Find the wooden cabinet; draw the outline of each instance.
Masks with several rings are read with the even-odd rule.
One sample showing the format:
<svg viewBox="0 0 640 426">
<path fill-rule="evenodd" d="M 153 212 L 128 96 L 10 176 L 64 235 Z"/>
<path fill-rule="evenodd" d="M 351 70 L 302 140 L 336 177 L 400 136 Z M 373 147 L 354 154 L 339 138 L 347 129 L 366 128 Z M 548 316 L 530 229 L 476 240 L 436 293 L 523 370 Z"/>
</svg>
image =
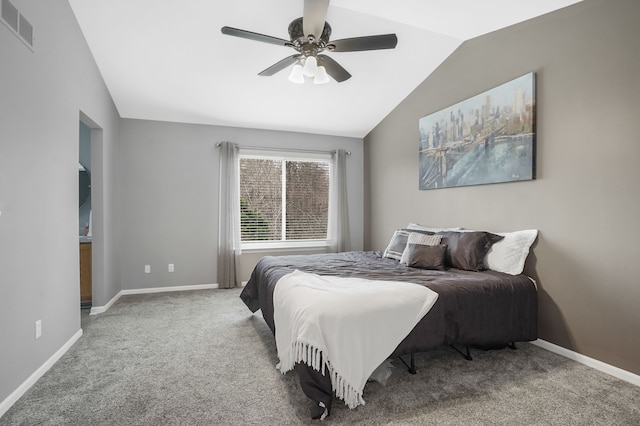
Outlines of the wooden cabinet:
<svg viewBox="0 0 640 426">
<path fill-rule="evenodd" d="M 80 286 L 81 304 L 86 305 L 90 305 L 92 301 L 92 247 L 91 242 L 81 242 L 79 251 L 80 255 Z"/>
</svg>

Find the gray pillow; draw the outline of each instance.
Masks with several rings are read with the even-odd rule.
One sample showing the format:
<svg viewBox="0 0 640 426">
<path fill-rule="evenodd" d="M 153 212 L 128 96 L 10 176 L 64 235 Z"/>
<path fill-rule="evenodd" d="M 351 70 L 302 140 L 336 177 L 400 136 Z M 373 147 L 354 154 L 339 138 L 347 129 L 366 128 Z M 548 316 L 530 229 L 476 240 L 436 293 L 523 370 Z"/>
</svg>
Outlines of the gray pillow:
<svg viewBox="0 0 640 426">
<path fill-rule="evenodd" d="M 413 244 L 411 243 L 406 246 L 405 252 L 407 259 L 407 266 L 417 268 L 435 270 L 445 270 L 445 257 L 447 246 L 442 244 L 438 245 L 431 245 Z"/>
<path fill-rule="evenodd" d="M 483 231 L 465 232 L 459 232 L 448 231 L 437 233 L 443 236 L 442 243 L 448 246 L 445 257 L 445 265 L 453 268 L 472 271 L 481 271 L 486 269 L 484 265 L 484 259 L 493 244 L 503 239 L 503 236 L 498 235 Z"/>
</svg>

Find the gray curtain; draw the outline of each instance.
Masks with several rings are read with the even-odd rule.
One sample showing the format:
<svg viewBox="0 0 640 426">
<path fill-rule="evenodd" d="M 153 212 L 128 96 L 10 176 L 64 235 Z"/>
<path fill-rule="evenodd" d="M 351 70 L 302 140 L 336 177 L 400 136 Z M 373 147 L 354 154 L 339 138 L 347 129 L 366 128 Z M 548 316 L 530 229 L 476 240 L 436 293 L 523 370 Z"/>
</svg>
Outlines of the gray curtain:
<svg viewBox="0 0 640 426">
<path fill-rule="evenodd" d="M 332 155 L 332 172 L 329 215 L 330 245 L 331 250 L 335 252 L 341 252 L 350 250 L 347 185 L 346 170 L 346 160 L 347 152 L 344 150 L 337 150 Z"/>
<path fill-rule="evenodd" d="M 219 160 L 219 215 L 218 238 L 218 260 L 217 264 L 218 276 L 217 280 L 220 288 L 232 288 L 239 285 L 239 278 L 236 271 L 237 259 L 241 253 L 240 238 L 240 213 L 239 190 L 239 169 L 238 148 L 235 144 L 223 141 L 220 145 Z"/>
</svg>

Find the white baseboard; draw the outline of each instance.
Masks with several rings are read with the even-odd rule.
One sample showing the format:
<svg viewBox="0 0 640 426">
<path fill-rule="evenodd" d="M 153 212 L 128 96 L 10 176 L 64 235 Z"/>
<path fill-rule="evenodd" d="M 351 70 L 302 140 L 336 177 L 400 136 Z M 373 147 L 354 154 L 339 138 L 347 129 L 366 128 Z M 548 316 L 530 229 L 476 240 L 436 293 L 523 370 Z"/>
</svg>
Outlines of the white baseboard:
<svg viewBox="0 0 640 426">
<path fill-rule="evenodd" d="M 217 284 L 212 284 L 190 285 L 182 286 L 162 287 L 150 288 L 128 289 L 122 290 L 117 294 L 104 306 L 91 307 L 90 315 L 100 314 L 105 312 L 123 295 L 141 294 L 166 292 L 187 291 L 195 290 L 216 289 L 220 286 Z"/>
<path fill-rule="evenodd" d="M 640 387 L 640 376 L 630 372 L 578 353 L 541 339 L 538 339 L 530 343 L 580 363 L 610 375 Z"/>
<path fill-rule="evenodd" d="M 106 305 L 102 306 L 92 306 L 91 310 L 90 311 L 90 315 L 95 315 L 100 314 L 105 312 L 123 295 L 123 291 L 119 291 Z"/>
<path fill-rule="evenodd" d="M 3 401 L 0 404 L 0 417 L 2 417 L 18 400 L 25 393 L 64 355 L 83 334 L 83 330 L 79 329 L 66 343 L 47 360 L 26 380 L 12 393 Z"/>
<path fill-rule="evenodd" d="M 123 290 L 121 291 L 122 295 L 138 294 L 155 293 L 168 292 L 185 291 L 196 290 L 215 289 L 219 288 L 219 284 L 202 284 L 200 285 L 187 285 L 183 286 L 163 287 L 149 288 L 131 289 Z"/>
</svg>

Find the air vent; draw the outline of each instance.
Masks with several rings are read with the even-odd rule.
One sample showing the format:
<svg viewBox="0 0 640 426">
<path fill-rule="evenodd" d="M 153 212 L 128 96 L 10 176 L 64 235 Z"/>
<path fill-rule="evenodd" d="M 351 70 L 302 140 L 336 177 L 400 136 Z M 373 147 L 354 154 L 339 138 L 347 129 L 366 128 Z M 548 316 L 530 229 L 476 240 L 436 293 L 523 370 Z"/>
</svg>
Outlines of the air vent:
<svg viewBox="0 0 640 426">
<path fill-rule="evenodd" d="M 19 14 L 17 8 L 8 0 L 2 0 L 2 11 L 1 15 L 3 20 L 12 28 L 16 31 L 18 31 L 18 18 Z"/>
<path fill-rule="evenodd" d="M 20 15 L 19 22 L 19 34 L 25 42 L 26 41 L 31 47 L 33 44 L 33 27 L 26 19 L 23 15 Z"/>
<path fill-rule="evenodd" d="M 30 48 L 33 48 L 33 26 L 18 10 L 9 0 L 1 0 L 1 18 L 0 22 L 4 23 L 9 28 L 13 30 L 14 34 Z"/>
</svg>

